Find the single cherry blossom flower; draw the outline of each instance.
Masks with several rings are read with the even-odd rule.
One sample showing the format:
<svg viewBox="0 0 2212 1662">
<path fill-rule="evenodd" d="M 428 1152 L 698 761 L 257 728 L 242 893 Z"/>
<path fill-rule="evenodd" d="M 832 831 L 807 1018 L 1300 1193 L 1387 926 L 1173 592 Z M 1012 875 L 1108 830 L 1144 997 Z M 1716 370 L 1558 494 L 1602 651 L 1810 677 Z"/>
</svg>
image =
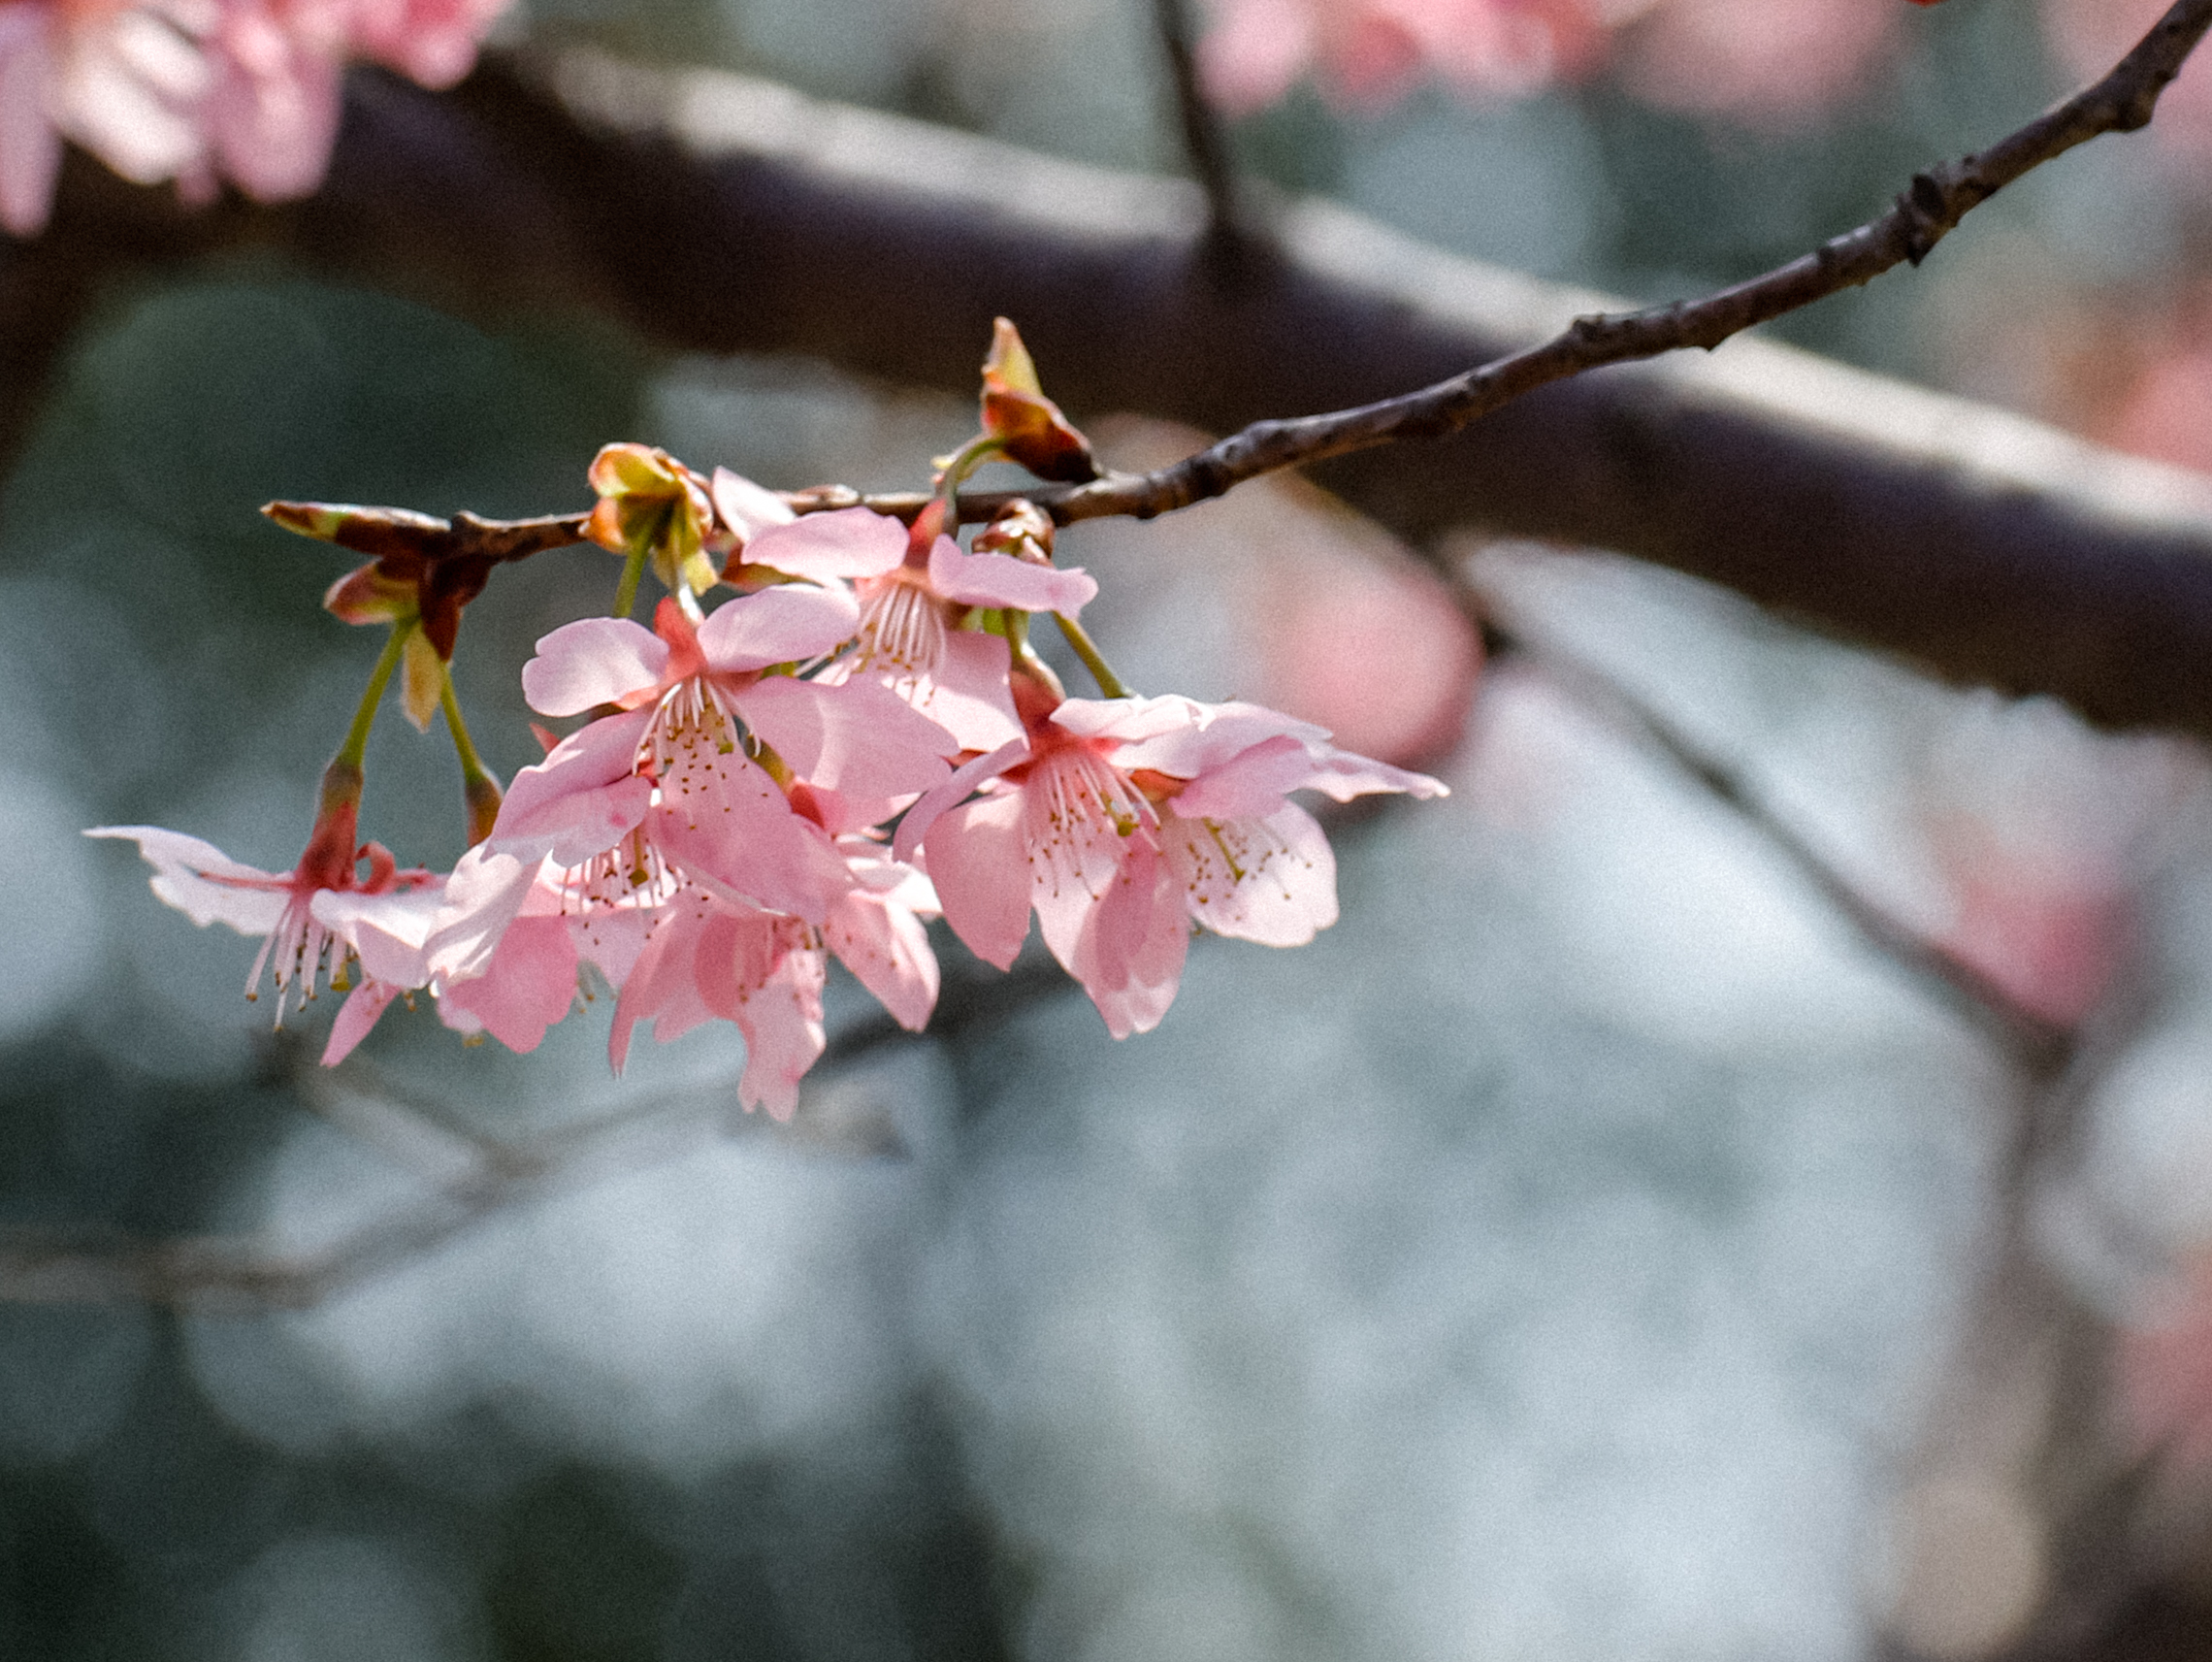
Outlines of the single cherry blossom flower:
<svg viewBox="0 0 2212 1662">
<path fill-rule="evenodd" d="M 370 897 L 406 897 L 439 881 L 425 869 L 399 870 L 391 854 L 374 841 L 355 848 L 355 810 L 352 801 L 328 802 L 298 865 L 290 872 L 273 873 L 236 862 L 201 839 L 154 827 L 100 827 L 86 831 L 86 836 L 134 840 L 154 871 L 151 892 L 202 927 L 218 921 L 245 935 L 264 937 L 245 985 L 246 997 L 256 999 L 264 970 L 273 968 L 279 1024 L 289 995 L 295 1012 L 315 996 L 320 980 L 341 989 L 360 949 L 342 919 L 337 927 L 317 911 L 318 902 L 334 893 Z M 365 879 L 357 871 L 362 860 L 371 867 Z"/>
<path fill-rule="evenodd" d="M 797 812 L 765 761 L 795 784 L 860 798 L 897 802 L 943 779 L 954 739 L 884 688 L 864 683 L 830 685 L 771 671 L 831 651 L 851 636 L 858 611 L 849 594 L 810 585 L 789 585 L 731 601 L 695 626 L 672 599 L 662 602 L 652 633 L 625 619 L 586 619 L 546 635 L 524 672 L 525 695 L 539 713 L 562 717 L 611 704 L 620 712 L 593 721 L 514 780 L 487 847 L 523 858 L 551 855 L 585 903 L 617 903 L 634 896 L 655 902 L 687 881 L 737 900 L 820 921 L 831 900 L 855 882 L 821 825 Z M 762 751 L 748 755 L 747 733 Z"/>
<path fill-rule="evenodd" d="M 1325 731 L 1249 703 L 1206 705 L 1187 699 L 1059 700 L 1040 680 L 1025 674 L 1015 681 L 1025 735 L 962 767 L 907 812 L 893 848 L 901 860 L 922 852 L 952 929 L 981 959 L 1008 968 L 1025 937 L 1032 909 L 1050 951 L 1085 987 L 1117 1038 L 1155 1027 L 1174 998 L 1192 923 L 1220 934 L 1280 946 L 1302 944 L 1337 918 L 1333 857 L 1318 826 L 1285 795 L 1310 788 L 1340 801 L 1377 791 L 1444 796 L 1440 781 L 1333 748 Z"/>
</svg>

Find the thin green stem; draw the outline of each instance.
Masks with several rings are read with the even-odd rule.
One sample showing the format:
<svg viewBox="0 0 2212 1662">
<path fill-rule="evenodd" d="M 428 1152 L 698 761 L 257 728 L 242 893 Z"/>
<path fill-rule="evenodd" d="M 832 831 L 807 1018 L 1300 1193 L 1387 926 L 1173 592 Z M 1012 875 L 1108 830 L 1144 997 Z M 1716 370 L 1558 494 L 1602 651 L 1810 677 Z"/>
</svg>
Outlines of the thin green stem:
<svg viewBox="0 0 2212 1662">
<path fill-rule="evenodd" d="M 449 666 L 442 666 L 440 702 L 457 754 L 465 781 L 472 782 L 490 778 L 496 786 L 497 780 L 484 766 L 470 734 L 458 703 Z"/>
<path fill-rule="evenodd" d="M 462 769 L 469 844 L 472 847 L 486 839 L 494 830 L 504 796 L 498 778 L 485 767 L 473 744 L 461 712 L 448 665 L 441 665 L 440 702 Z"/>
<path fill-rule="evenodd" d="M 949 459 L 939 478 L 936 493 L 946 504 L 948 532 L 958 526 L 957 494 L 961 483 L 985 461 L 1003 453 L 1003 441 L 995 436 L 984 434 L 970 440 Z"/>
<path fill-rule="evenodd" d="M 367 743 L 378 706 L 401 658 L 408 636 L 419 627 L 419 619 L 409 618 L 393 625 L 384 647 L 374 667 L 344 741 L 333 762 L 358 770 L 362 767 Z"/>
<path fill-rule="evenodd" d="M 1095 643 L 1080 624 L 1066 615 L 1055 612 L 1054 616 L 1063 635 L 1081 660 L 1106 699 L 1122 699 L 1135 696 L 1108 665 Z"/>
<path fill-rule="evenodd" d="M 648 556 L 648 543 L 641 538 L 633 541 L 620 578 L 611 615 L 618 618 L 630 618 L 634 610 L 636 597 Z"/>
</svg>

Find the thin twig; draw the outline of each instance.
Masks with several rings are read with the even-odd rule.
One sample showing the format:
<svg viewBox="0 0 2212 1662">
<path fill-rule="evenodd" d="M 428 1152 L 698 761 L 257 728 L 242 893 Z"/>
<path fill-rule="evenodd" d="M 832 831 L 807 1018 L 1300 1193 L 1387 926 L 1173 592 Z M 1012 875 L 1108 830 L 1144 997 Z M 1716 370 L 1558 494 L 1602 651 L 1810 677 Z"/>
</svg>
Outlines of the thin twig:
<svg viewBox="0 0 2212 1662">
<path fill-rule="evenodd" d="M 1199 79 L 1187 0 L 1155 0 L 1155 28 L 1169 70 L 1184 154 L 1208 205 L 1208 228 L 1200 253 L 1219 277 L 1233 276 L 1253 231 L 1236 174 L 1232 152 L 1217 111 L 1205 96 Z"/>
</svg>

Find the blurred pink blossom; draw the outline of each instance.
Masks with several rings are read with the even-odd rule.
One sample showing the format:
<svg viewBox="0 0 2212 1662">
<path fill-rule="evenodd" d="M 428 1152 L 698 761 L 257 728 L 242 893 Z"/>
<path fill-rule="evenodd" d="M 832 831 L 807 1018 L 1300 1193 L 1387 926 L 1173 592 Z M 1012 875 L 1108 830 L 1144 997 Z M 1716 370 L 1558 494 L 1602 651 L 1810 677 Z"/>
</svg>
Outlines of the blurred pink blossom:
<svg viewBox="0 0 2212 1662">
<path fill-rule="evenodd" d="M 355 57 L 380 61 L 431 86 L 449 86 L 472 68 L 477 44 L 505 0 L 0 0 L 0 226 L 21 237 L 37 233 L 48 217 L 64 136 L 81 145 L 125 178 L 144 184 L 174 180 L 188 200 L 207 200 L 225 178 L 258 200 L 280 200 L 305 194 L 320 183 L 337 134 L 343 68 Z"/>
<path fill-rule="evenodd" d="M 1248 114 L 1280 99 L 1298 79 L 1311 73 L 1333 105 L 1371 112 L 1396 101 L 1424 76 L 1433 76 L 1463 95 L 1478 98 L 1524 96 L 1558 81 L 1582 79 L 1617 55 L 1625 83 L 1655 105 L 1764 126 L 1787 125 L 1821 113 L 1860 90 L 1895 48 L 1904 13 L 1895 0 L 1218 0 L 1215 26 L 1200 44 L 1200 68 L 1211 97 L 1231 114 Z"/>
<path fill-rule="evenodd" d="M 1662 0 L 1625 36 L 1622 80 L 1637 95 L 1659 107 L 1727 118 L 1755 127 L 1787 127 L 1818 115 L 1861 91 L 1901 42 L 1901 27 L 1910 16 L 1891 0 Z"/>
</svg>

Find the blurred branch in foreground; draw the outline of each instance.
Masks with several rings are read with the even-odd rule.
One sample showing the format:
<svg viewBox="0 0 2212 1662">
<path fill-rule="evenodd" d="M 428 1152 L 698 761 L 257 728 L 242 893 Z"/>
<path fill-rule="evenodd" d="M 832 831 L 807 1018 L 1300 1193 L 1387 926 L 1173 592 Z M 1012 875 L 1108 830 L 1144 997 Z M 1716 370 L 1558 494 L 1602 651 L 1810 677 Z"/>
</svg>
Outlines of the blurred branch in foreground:
<svg viewBox="0 0 2212 1662">
<path fill-rule="evenodd" d="M 442 99 L 369 72 L 356 76 L 329 186 L 313 201 L 276 210 L 233 203 L 195 216 L 74 156 L 51 232 L 36 243 L 0 244 L 0 439 L 17 439 L 66 336 L 110 282 L 227 249 L 278 248 L 332 276 L 378 282 L 489 322 L 510 321 L 518 308 L 611 314 L 664 344 L 698 350 L 808 352 L 865 375 L 967 393 L 994 314 L 1018 317 L 1061 402 L 1080 410 L 1140 409 L 1222 433 L 1284 411 L 1350 407 L 1433 383 L 1557 334 L 1605 301 L 1433 253 L 1325 204 L 1302 203 L 1278 215 L 1279 244 L 1226 288 L 1206 275 L 1201 195 L 1189 184 L 1105 173 L 720 74 L 647 70 L 590 55 L 497 65 Z M 1324 482 L 1415 539 L 1454 523 L 1614 549 L 1715 580 L 1845 638 L 1914 659 L 1950 679 L 2059 696 L 2098 722 L 2212 730 L 2212 483 L 2098 450 L 2035 424 L 1749 340 L 1715 356 L 1627 367 L 1545 387 L 1448 440 L 1374 450 L 1326 465 Z"/>
</svg>

